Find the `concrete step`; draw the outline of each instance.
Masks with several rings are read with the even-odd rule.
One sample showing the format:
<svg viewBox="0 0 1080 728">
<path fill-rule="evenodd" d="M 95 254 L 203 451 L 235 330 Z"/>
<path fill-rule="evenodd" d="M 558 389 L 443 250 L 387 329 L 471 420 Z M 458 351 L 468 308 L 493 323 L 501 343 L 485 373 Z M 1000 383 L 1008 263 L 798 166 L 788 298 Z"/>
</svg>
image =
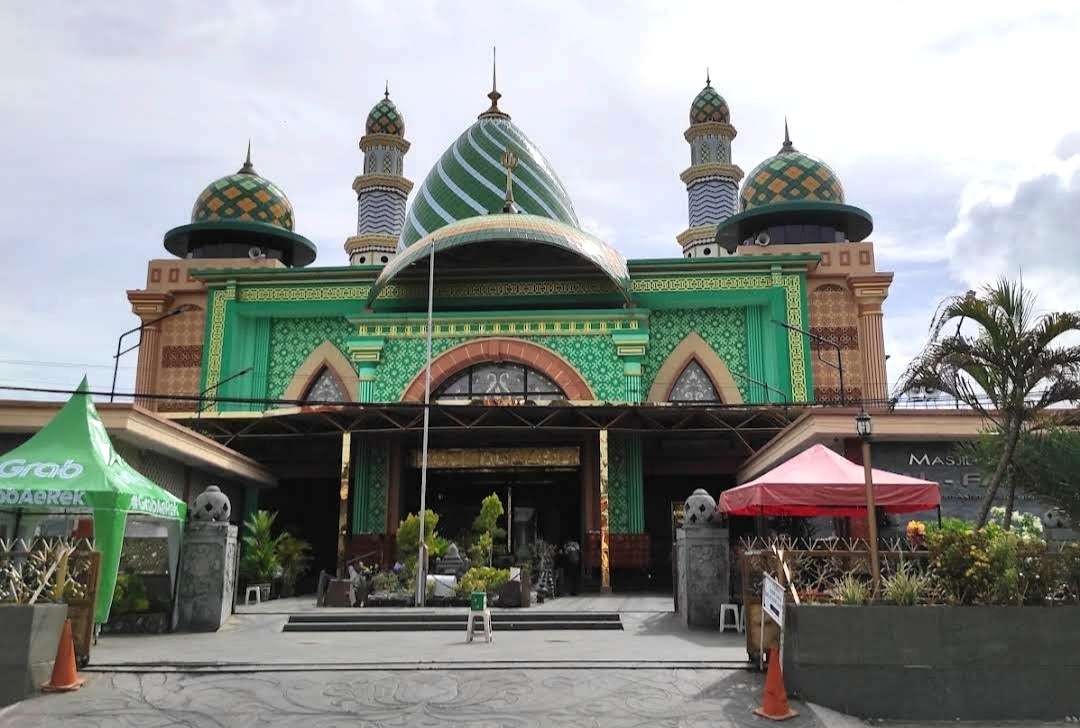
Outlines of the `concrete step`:
<svg viewBox="0 0 1080 728">
<path fill-rule="evenodd" d="M 458 620 L 429 621 L 373 621 L 289 622 L 284 625 L 283 632 L 356 632 L 423 631 L 457 631 L 465 629 L 467 621 L 463 618 Z M 493 628 L 497 631 L 548 630 L 622 630 L 621 621 L 587 621 L 581 620 L 559 621 L 501 621 L 497 622 L 493 621 Z"/>
<path fill-rule="evenodd" d="M 406 607 L 394 612 L 380 610 L 369 613 L 335 613 L 331 611 L 309 614 L 290 615 L 289 624 L 314 623 L 383 623 L 402 622 L 411 623 L 452 621 L 464 626 L 467 612 L 463 609 L 449 610 L 442 612 L 419 612 Z M 506 612 L 492 611 L 492 622 L 496 624 L 511 622 L 531 623 L 602 622 L 620 623 L 620 615 L 616 612 L 577 612 L 571 613 L 549 612 L 532 612 L 522 611 Z"/>
</svg>

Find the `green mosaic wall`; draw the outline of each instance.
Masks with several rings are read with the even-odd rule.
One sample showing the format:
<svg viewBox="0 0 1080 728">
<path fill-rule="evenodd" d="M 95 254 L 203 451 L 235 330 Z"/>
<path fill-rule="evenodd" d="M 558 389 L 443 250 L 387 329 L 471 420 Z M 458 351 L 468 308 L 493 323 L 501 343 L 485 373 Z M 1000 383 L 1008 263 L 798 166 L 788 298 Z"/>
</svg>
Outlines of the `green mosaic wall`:
<svg viewBox="0 0 1080 728">
<path fill-rule="evenodd" d="M 625 387 L 621 364 L 616 354 L 614 341 L 608 336 L 579 336 L 551 336 L 521 337 L 552 350 L 565 358 L 580 372 L 600 400 L 623 400 Z M 423 368 L 426 355 L 425 339 L 400 339 L 392 338 L 387 340 L 382 353 L 375 384 L 375 402 L 398 401 L 408 384 Z M 470 339 L 465 338 L 446 337 L 433 339 L 433 356 L 437 355 Z"/>
<path fill-rule="evenodd" d="M 609 518 L 608 523 L 609 533 L 626 533 L 630 531 L 630 507 L 627 488 L 628 466 L 626 455 L 625 438 L 616 435 L 609 437 L 608 454 L 608 508 Z"/>
<path fill-rule="evenodd" d="M 388 453 L 384 443 L 368 440 L 356 439 L 357 452 L 354 460 L 353 485 L 353 507 L 352 534 L 382 533 L 386 530 L 387 497 L 389 484 L 388 461 Z"/>
<path fill-rule="evenodd" d="M 346 319 L 334 317 L 319 318 L 275 318 L 271 321 L 267 394 L 272 399 L 281 398 L 299 367 L 315 348 L 328 339 L 347 356 L 345 343 L 352 333 L 352 327 Z"/>
<path fill-rule="evenodd" d="M 671 353 L 688 334 L 696 331 L 726 363 L 744 397 L 748 394 L 745 377 L 748 373 L 748 361 L 746 331 L 746 313 L 744 308 L 702 308 L 652 311 L 649 322 L 650 340 L 643 363 L 641 391 L 648 392 L 658 371 Z"/>
</svg>

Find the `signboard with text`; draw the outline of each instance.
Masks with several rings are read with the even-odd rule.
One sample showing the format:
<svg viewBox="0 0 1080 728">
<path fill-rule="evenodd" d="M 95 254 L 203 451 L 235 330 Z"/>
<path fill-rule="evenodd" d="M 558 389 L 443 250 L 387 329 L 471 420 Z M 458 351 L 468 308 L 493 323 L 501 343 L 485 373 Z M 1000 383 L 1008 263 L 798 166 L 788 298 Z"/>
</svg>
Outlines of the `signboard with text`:
<svg viewBox="0 0 1080 728">
<path fill-rule="evenodd" d="M 762 586 L 762 605 L 763 613 L 766 614 L 783 629 L 784 623 L 784 610 L 785 592 L 783 586 L 774 578 L 765 573 Z"/>
</svg>

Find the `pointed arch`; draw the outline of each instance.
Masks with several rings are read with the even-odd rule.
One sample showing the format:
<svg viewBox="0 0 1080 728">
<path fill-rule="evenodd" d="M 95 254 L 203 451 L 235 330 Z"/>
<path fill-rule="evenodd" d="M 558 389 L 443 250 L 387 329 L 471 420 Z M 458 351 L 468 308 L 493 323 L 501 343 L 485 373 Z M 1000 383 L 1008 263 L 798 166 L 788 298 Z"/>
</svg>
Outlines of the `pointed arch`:
<svg viewBox="0 0 1080 728">
<path fill-rule="evenodd" d="M 432 391 L 434 391 L 451 376 L 475 364 L 507 361 L 522 364 L 534 369 L 547 377 L 562 390 L 570 401 L 590 401 L 596 399 L 584 378 L 573 365 L 554 351 L 524 339 L 495 337 L 475 340 L 459 345 L 444 352 L 432 361 Z M 401 397 L 402 401 L 422 401 L 424 397 L 424 372 L 422 368 L 409 384 Z"/>
<path fill-rule="evenodd" d="M 359 377 L 353 365 L 333 343 L 327 340 L 314 349 L 296 370 L 283 395 L 284 400 L 299 400 L 304 397 L 324 369 L 329 370 L 341 382 L 352 401 L 358 401 Z"/>
<path fill-rule="evenodd" d="M 692 331 L 677 345 L 658 370 L 648 393 L 647 402 L 669 402 L 671 391 L 675 383 L 691 361 L 696 361 L 710 378 L 724 404 L 743 404 L 743 397 L 727 365 L 700 335 Z"/>
</svg>

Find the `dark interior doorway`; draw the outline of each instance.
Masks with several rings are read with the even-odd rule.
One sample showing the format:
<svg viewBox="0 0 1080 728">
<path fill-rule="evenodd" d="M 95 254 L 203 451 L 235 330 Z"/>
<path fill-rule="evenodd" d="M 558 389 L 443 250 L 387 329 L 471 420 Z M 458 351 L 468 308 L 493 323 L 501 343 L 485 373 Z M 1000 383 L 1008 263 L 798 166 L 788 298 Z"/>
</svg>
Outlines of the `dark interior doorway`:
<svg viewBox="0 0 1080 728">
<path fill-rule="evenodd" d="M 580 476 L 576 470 L 547 470 L 538 469 L 482 472 L 464 471 L 429 471 L 427 507 L 440 515 L 438 532 L 444 537 L 459 544 L 466 543 L 474 520 L 479 513 L 483 498 L 493 493 L 499 496 L 505 511 L 509 506 L 513 511 L 511 534 L 514 552 L 523 543 L 530 543 L 537 538 L 559 545 L 568 540 L 579 540 L 581 531 L 581 511 Z M 420 472 L 410 468 L 406 473 L 406 485 L 403 489 L 403 515 L 419 511 Z M 500 525 L 504 530 L 507 526 L 505 514 Z"/>
</svg>

